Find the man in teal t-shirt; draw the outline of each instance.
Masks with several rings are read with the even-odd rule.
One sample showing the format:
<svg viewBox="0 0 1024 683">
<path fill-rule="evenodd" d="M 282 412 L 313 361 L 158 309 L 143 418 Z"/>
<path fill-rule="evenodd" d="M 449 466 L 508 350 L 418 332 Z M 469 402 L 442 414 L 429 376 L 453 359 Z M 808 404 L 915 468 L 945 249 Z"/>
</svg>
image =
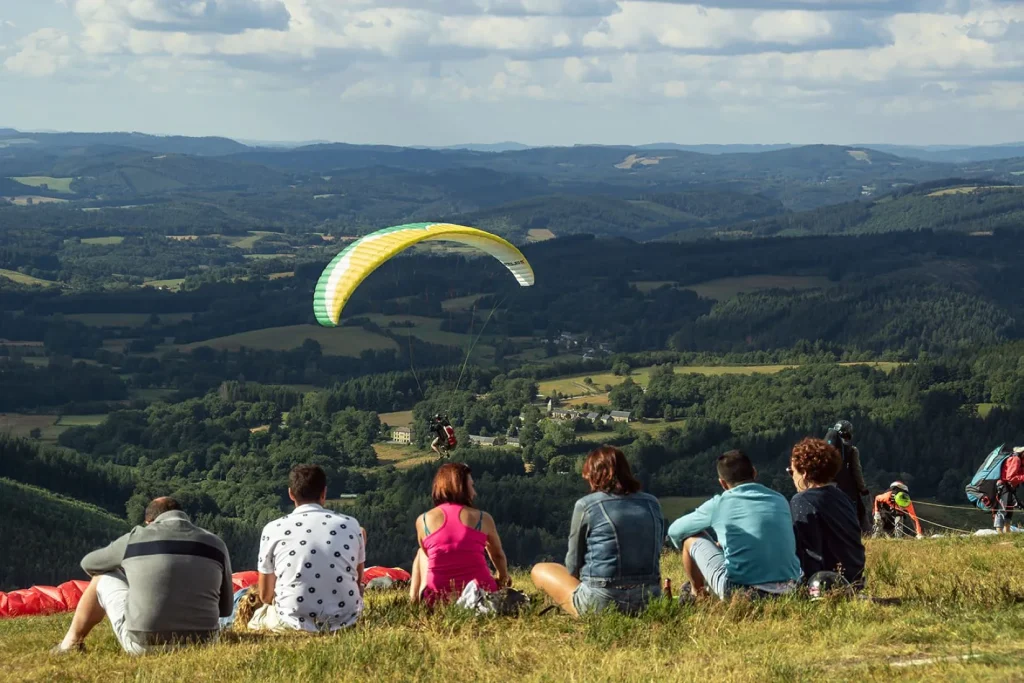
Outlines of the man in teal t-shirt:
<svg viewBox="0 0 1024 683">
<path fill-rule="evenodd" d="M 699 593 L 707 589 L 724 600 L 734 591 L 753 589 L 756 593 L 783 594 L 794 590 L 801 575 L 789 503 L 782 495 L 756 482 L 757 472 L 749 459 L 742 451 L 734 450 L 721 455 L 716 463 L 719 481 L 724 491 L 688 514 L 675 521 L 668 530 L 668 536 L 675 547 L 682 549 L 683 563 L 693 591 Z M 708 532 L 714 532 L 714 541 Z"/>
</svg>

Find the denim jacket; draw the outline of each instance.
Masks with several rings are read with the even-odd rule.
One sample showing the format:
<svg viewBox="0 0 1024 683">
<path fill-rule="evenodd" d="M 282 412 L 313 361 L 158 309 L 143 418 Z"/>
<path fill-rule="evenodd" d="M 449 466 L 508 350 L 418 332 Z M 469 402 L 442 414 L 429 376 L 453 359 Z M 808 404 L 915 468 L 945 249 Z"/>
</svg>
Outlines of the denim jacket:
<svg viewBox="0 0 1024 683">
<path fill-rule="evenodd" d="M 665 539 L 665 524 L 659 501 L 653 496 L 642 492 L 628 495 L 615 495 L 596 491 L 578 500 L 575 505 L 571 525 L 566 566 L 570 573 L 585 583 L 596 586 L 611 587 L 660 583 L 660 553 Z"/>
</svg>

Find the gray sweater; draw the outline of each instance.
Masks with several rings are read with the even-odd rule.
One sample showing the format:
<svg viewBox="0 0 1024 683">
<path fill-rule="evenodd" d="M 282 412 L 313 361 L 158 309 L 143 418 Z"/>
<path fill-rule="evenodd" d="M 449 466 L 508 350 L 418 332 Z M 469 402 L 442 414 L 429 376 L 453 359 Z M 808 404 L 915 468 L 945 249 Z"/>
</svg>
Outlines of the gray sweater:
<svg viewBox="0 0 1024 683">
<path fill-rule="evenodd" d="M 226 546 L 219 537 L 191 523 L 187 515 L 179 510 L 163 513 L 147 526 L 138 526 L 106 547 L 89 553 L 80 563 L 86 574 L 95 575 L 123 570 L 129 587 L 126 620 L 126 628 L 139 643 L 156 644 L 183 638 L 204 638 L 217 632 L 219 617 L 232 615 L 233 591 L 230 560 Z"/>
</svg>

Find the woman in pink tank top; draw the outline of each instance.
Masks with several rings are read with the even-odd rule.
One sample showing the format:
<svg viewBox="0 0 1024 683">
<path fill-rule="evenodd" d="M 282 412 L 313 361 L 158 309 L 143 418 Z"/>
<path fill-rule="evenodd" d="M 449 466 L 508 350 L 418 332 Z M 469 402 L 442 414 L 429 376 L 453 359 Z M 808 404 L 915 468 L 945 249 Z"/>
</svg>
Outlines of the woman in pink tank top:
<svg viewBox="0 0 1024 683">
<path fill-rule="evenodd" d="M 432 496 L 435 507 L 421 516 L 416 524 L 420 547 L 413 568 L 410 592 L 411 599 L 416 602 L 422 599 L 427 605 L 458 597 L 469 582 L 476 580 L 480 589 L 492 592 L 510 584 L 506 560 L 494 522 L 490 515 L 471 507 L 476 496 L 470 468 L 462 463 L 447 463 L 438 470 L 433 483 Z M 492 576 L 485 557 L 489 556 L 498 576 Z"/>
</svg>

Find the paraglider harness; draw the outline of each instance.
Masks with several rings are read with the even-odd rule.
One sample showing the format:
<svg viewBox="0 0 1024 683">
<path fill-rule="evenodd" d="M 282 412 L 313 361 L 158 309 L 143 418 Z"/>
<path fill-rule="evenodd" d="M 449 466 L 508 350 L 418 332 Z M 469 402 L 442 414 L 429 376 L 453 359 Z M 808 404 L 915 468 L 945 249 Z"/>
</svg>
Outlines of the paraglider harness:
<svg viewBox="0 0 1024 683">
<path fill-rule="evenodd" d="M 447 452 L 457 446 L 457 440 L 454 429 L 446 416 L 440 415 L 436 415 L 431 422 L 431 430 L 436 436 L 431 446 L 443 457 L 447 457 Z"/>
<path fill-rule="evenodd" d="M 1007 448 L 1002 444 L 989 454 L 966 488 L 967 498 L 981 509 L 992 512 L 1007 511 L 1020 507 L 1015 488 L 1002 480 L 1003 465 L 1007 459 L 1016 455 L 1012 449 Z"/>
</svg>

